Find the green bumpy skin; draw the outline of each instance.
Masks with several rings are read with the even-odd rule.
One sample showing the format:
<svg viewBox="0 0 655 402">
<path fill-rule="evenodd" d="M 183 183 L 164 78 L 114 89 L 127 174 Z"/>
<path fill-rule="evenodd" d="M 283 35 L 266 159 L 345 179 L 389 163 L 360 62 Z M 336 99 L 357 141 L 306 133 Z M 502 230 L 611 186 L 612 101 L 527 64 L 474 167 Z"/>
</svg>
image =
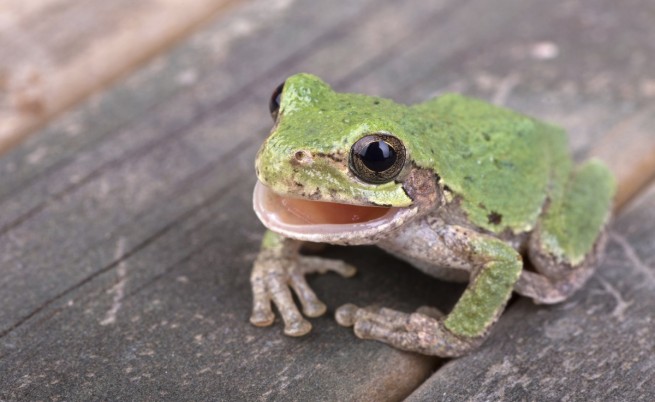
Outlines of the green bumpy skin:
<svg viewBox="0 0 655 402">
<path fill-rule="evenodd" d="M 420 144 L 412 154 L 419 166 L 433 168 L 454 193 L 461 196 L 463 209 L 472 223 L 493 233 L 499 233 L 507 229 L 518 233 L 532 230 L 541 212 L 547 196 L 560 183 L 564 182 L 570 171 L 571 164 L 566 145 L 566 137 L 563 130 L 511 111 L 480 101 L 453 94 L 449 94 L 414 107 L 423 118 L 427 135 L 418 136 Z"/>
<path fill-rule="evenodd" d="M 351 145 L 368 132 L 388 132 L 399 138 L 407 149 L 408 159 L 417 166 L 433 170 L 461 201 L 461 206 L 473 224 L 495 234 L 509 229 L 513 233 L 531 231 L 535 226 L 547 197 L 559 198 L 572 169 L 565 133 L 559 128 L 503 108 L 452 93 L 414 106 L 401 105 L 386 99 L 357 94 L 337 93 L 317 77 L 307 74 L 298 74 L 287 79 L 279 112 L 284 115 L 267 140 L 266 153 L 257 157 L 258 177 L 276 192 L 311 198 L 312 193 L 331 194 L 333 201 L 366 205 L 407 207 L 412 203 L 397 181 L 374 186 L 354 179 L 348 170 L 331 162 L 330 158 L 347 159 Z M 331 157 L 315 160 L 311 170 L 285 163 L 297 149 L 305 149 L 316 155 L 327 155 Z M 303 189 L 296 189 L 293 183 L 303 183 Z"/>
<path fill-rule="evenodd" d="M 582 263 L 589 251 L 593 246 L 605 221 L 607 213 L 611 208 L 616 188 L 615 180 L 611 173 L 600 161 L 592 159 L 575 170 L 564 188 L 564 193 L 562 197 L 553 199 L 542 221 L 540 232 L 543 252 L 553 255 L 559 261 L 575 266 Z"/>
</svg>

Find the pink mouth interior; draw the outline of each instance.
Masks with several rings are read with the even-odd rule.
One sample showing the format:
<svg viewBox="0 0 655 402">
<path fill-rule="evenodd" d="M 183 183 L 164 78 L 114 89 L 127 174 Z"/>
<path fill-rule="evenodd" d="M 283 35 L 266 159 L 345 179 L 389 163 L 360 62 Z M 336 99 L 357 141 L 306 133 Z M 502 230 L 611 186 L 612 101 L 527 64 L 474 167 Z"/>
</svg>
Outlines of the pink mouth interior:
<svg viewBox="0 0 655 402">
<path fill-rule="evenodd" d="M 299 220 L 308 224 L 343 224 L 365 222 L 380 218 L 386 214 L 391 208 L 381 207 L 360 206 L 327 202 L 320 202 L 293 198 L 283 197 L 276 194 L 271 194 L 271 198 L 277 198 L 276 203 L 278 205 L 295 218 L 294 221 Z"/>
<path fill-rule="evenodd" d="M 390 208 L 378 207 L 365 207 L 357 205 L 339 204 L 332 202 L 326 202 L 310 201 L 294 198 L 283 197 L 276 195 L 279 199 L 279 204 L 289 213 L 303 221 L 310 224 L 321 224 L 326 223 L 335 224 L 354 223 L 370 221 L 382 217 L 388 212 Z"/>
<path fill-rule="evenodd" d="M 274 222 L 284 225 L 303 226 L 321 227 L 330 226 L 347 228 L 342 225 L 361 225 L 376 222 L 381 223 L 391 218 L 398 212 L 398 208 L 363 206 L 308 200 L 282 196 L 275 193 L 259 182 L 255 188 L 254 201 L 255 210 L 263 221 L 276 225 Z"/>
<path fill-rule="evenodd" d="M 260 182 L 255 187 L 253 202 L 253 207 L 260 220 L 268 229 L 288 237 L 300 240 L 318 242 L 326 242 L 336 244 L 372 244 L 377 235 L 397 227 L 415 214 L 417 210 L 410 208 L 363 206 L 308 200 L 282 196 L 275 193 Z"/>
</svg>

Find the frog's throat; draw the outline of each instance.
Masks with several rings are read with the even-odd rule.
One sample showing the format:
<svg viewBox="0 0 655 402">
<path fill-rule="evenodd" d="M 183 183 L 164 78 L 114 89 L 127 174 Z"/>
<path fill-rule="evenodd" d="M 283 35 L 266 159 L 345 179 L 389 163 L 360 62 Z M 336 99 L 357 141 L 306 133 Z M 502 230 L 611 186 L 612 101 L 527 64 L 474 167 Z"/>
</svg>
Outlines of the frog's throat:
<svg viewBox="0 0 655 402">
<path fill-rule="evenodd" d="M 418 209 L 412 208 L 389 208 L 353 205 L 285 197 L 277 194 L 258 181 L 255 187 L 253 198 L 253 205 L 255 212 L 262 223 L 269 229 L 290 238 L 307 241 L 340 244 L 372 244 L 383 238 L 394 229 L 398 227 L 416 215 Z"/>
</svg>

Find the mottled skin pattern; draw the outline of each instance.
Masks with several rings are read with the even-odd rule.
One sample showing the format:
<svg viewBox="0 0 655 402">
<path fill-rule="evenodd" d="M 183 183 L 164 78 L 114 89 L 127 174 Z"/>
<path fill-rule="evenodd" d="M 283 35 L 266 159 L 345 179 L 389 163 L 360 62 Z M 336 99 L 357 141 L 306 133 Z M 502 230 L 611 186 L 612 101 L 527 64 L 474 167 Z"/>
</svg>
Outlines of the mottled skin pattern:
<svg viewBox="0 0 655 402">
<path fill-rule="evenodd" d="M 284 86 L 274 129 L 258 154 L 256 165 L 259 181 L 277 194 L 314 200 L 360 205 L 380 205 L 404 208 L 400 214 L 381 229 L 326 234 L 301 232 L 274 226 L 259 211 L 260 219 L 277 233 L 267 231 L 252 273 L 254 304 L 251 322 L 262 327 L 275 321 L 270 303 L 275 303 L 285 323 L 285 334 L 293 336 L 305 335 L 311 328 L 294 303 L 291 288 L 296 294 L 307 317 L 322 315 L 327 309 L 303 279 L 306 273 L 334 271 L 344 276 L 354 275 L 354 268 L 342 262 L 298 255 L 300 240 L 337 244 L 375 244 L 433 276 L 449 280 L 470 282 L 462 296 L 447 316 L 427 306 L 410 315 L 384 308 L 359 308 L 351 304 L 340 307 L 335 314 L 340 325 L 353 326 L 356 336 L 385 342 L 401 349 L 439 356 L 459 356 L 479 346 L 502 311 L 513 290 L 540 303 L 554 303 L 565 299 L 586 282 L 603 250 L 605 228 L 609 220 L 615 181 L 604 166 L 594 160 L 574 169 L 566 148 L 566 139 L 561 129 L 502 108 L 456 95 L 448 95 L 414 106 L 399 105 L 391 101 L 362 95 L 335 93 L 319 78 L 302 73 L 288 78 Z M 366 183 L 354 176 L 348 161 L 351 147 L 362 137 L 372 133 L 388 133 L 402 141 L 408 155 L 403 169 L 392 181 L 379 184 Z M 523 269 L 529 261 L 533 269 Z"/>
</svg>

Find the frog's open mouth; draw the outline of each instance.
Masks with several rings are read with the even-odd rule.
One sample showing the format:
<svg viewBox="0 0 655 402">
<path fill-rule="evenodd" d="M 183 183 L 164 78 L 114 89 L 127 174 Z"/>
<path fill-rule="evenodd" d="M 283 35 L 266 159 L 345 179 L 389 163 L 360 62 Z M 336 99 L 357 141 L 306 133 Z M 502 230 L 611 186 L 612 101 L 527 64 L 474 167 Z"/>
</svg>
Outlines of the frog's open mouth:
<svg viewBox="0 0 655 402">
<path fill-rule="evenodd" d="M 287 197 L 277 194 L 258 181 L 254 191 L 253 204 L 255 212 L 264 225 L 274 231 L 293 238 L 311 241 L 328 241 L 350 240 L 350 244 L 359 238 L 362 243 L 373 235 L 396 227 L 414 213 L 413 209 L 403 208 L 366 206 L 320 201 L 316 201 L 291 197 Z"/>
</svg>

